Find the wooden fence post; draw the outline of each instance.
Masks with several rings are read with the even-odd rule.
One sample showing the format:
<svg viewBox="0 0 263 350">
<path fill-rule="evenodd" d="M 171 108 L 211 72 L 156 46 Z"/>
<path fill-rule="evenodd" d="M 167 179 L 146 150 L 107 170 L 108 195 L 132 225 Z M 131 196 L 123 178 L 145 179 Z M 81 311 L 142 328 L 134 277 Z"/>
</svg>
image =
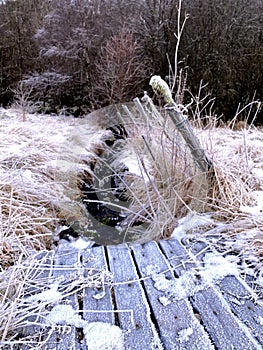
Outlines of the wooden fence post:
<svg viewBox="0 0 263 350">
<path fill-rule="evenodd" d="M 181 113 L 172 97 L 171 92 L 166 82 L 159 76 L 153 76 L 150 81 L 150 85 L 151 85 L 155 93 L 160 94 L 164 99 L 166 103 L 165 109 L 166 109 L 169 116 L 182 136 L 189 148 L 196 164 L 200 170 L 208 175 L 209 173 L 209 179 L 211 182 L 211 175 L 213 175 L 213 165 L 211 161 L 207 157 L 203 149 L 188 120 L 188 118 Z"/>
</svg>

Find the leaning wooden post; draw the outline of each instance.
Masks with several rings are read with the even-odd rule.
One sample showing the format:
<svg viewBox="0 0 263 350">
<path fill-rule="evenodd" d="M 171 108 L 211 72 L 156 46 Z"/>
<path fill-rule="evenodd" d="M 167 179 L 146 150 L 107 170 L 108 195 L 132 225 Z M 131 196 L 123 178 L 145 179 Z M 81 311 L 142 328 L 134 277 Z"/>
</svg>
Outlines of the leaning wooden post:
<svg viewBox="0 0 263 350">
<path fill-rule="evenodd" d="M 213 168 L 212 162 L 208 159 L 196 135 L 195 135 L 187 117 L 186 117 L 181 113 L 172 97 L 171 92 L 166 82 L 159 76 L 153 76 L 150 81 L 150 84 L 155 92 L 161 95 L 164 99 L 166 103 L 165 109 L 166 109 L 169 116 L 181 134 L 189 148 L 196 164 L 200 170 L 208 175 L 209 173 L 209 181 L 211 181 L 214 173 Z"/>
</svg>

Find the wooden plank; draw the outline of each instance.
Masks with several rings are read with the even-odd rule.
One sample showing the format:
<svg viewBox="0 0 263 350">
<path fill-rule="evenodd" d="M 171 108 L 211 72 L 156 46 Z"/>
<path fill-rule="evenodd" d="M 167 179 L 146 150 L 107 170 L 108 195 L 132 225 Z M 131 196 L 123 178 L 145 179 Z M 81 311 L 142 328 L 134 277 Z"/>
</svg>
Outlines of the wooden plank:
<svg viewBox="0 0 263 350">
<path fill-rule="evenodd" d="M 137 273 L 136 268 L 131 252 L 126 245 L 122 246 L 114 246 L 108 247 L 108 252 L 110 268 L 114 275 L 114 294 L 116 302 L 116 307 L 118 311 L 118 317 L 117 322 L 122 330 L 124 331 L 125 349 L 136 349 L 141 350 L 158 348 L 161 349 L 160 339 L 159 338 L 151 318 L 150 309 L 148 305 L 142 285 L 139 281 L 139 277 Z"/>
<path fill-rule="evenodd" d="M 115 321 L 115 317 L 114 312 L 109 312 L 110 310 L 114 311 L 114 306 L 111 293 L 111 288 L 107 274 L 109 274 L 109 270 L 106 259 L 105 251 L 105 247 L 99 246 L 101 247 L 96 247 L 91 250 L 88 250 L 83 253 L 83 259 L 85 268 L 84 277 L 92 278 L 98 281 L 97 286 L 85 288 L 83 296 L 83 317 L 86 321 L 91 322 L 108 322 L 114 325 Z M 105 285 L 103 286 L 104 281 Z"/>
<path fill-rule="evenodd" d="M 210 335 L 215 345 L 219 349 L 239 349 L 262 349 L 253 336 L 248 330 L 232 312 L 229 306 L 219 291 L 215 287 L 211 286 L 200 290 L 196 287 L 197 292 L 192 294 L 190 300 L 200 315 L 203 324 Z M 198 280 L 198 269 L 201 271 L 203 264 L 202 259 L 207 251 L 206 245 L 201 242 L 199 244 L 195 244 L 195 249 L 190 253 L 179 243 L 174 240 L 170 240 L 172 241 L 160 242 L 162 248 L 168 256 L 171 264 L 179 275 L 183 275 L 184 271 L 183 264 L 180 265 L 177 258 L 173 255 L 176 251 L 180 251 L 180 260 L 182 256 L 192 258 L 193 263 L 189 270 L 194 269 L 192 274 L 188 277 L 192 279 L 193 286 L 198 286 L 202 281 Z M 185 251 L 185 255 L 183 254 L 183 250 Z"/>
<path fill-rule="evenodd" d="M 223 296 L 225 301 L 227 302 L 232 312 L 243 324 L 247 326 L 252 336 L 258 343 L 263 344 L 263 329 L 262 325 L 263 321 L 263 310 L 262 306 L 257 305 L 255 301 L 255 296 L 250 288 L 245 281 L 238 277 L 234 276 L 227 276 L 221 280 L 217 280 L 216 284 Z M 194 254 L 202 266 L 203 263 L 203 259 L 209 248 L 208 243 L 197 241 L 193 241 L 188 247 L 192 254 Z"/>
<path fill-rule="evenodd" d="M 253 335 L 260 344 L 263 345 L 263 307 L 258 304 L 255 299 L 255 296 L 249 286 L 243 281 L 233 276 L 227 276 L 219 283 L 220 291 L 222 292 L 225 299 L 228 303 L 230 307 L 233 312 L 251 331 Z"/>
<path fill-rule="evenodd" d="M 192 308 L 188 300 L 184 299 L 178 300 L 169 299 L 169 287 L 165 290 L 159 290 L 154 286 L 153 277 L 159 274 L 163 276 L 168 284 L 172 282 L 176 284 L 176 280 L 173 274 L 170 266 L 161 251 L 156 242 L 151 242 L 144 245 L 137 245 L 133 247 L 134 254 L 138 268 L 143 279 L 143 282 L 152 311 L 158 325 L 161 339 L 165 349 L 200 349 L 204 350 L 209 349 L 214 349 L 207 334 L 195 316 Z M 166 297 L 167 303 L 164 302 Z"/>
<path fill-rule="evenodd" d="M 36 303 L 32 302 L 27 302 L 27 298 L 30 298 L 31 296 L 42 292 L 45 287 L 47 286 L 48 280 L 51 276 L 51 268 L 53 261 L 54 256 L 54 252 L 49 252 L 45 251 L 37 254 L 32 258 L 31 264 L 29 267 L 30 269 L 27 273 L 26 280 L 27 278 L 27 287 L 25 291 L 25 305 L 24 309 L 26 309 L 28 314 L 27 323 L 28 325 L 24 327 L 19 331 L 24 337 L 35 334 L 40 332 L 41 328 L 39 324 L 43 321 L 43 317 L 39 314 Z"/>
<path fill-rule="evenodd" d="M 54 263 L 53 267 L 52 276 L 53 281 L 60 281 L 66 285 L 70 283 L 72 277 L 79 273 L 78 266 L 80 262 L 80 256 L 78 251 L 72 251 L 72 248 L 66 243 L 60 245 L 58 250 L 54 258 Z M 48 329 L 50 327 L 45 327 L 48 334 L 46 339 L 44 339 L 44 344 L 46 350 L 63 350 L 67 349 L 72 350 L 78 350 L 78 336 L 77 331 L 75 326 L 66 323 L 62 325 L 55 325 L 49 332 Z M 71 305 L 74 311 L 75 309 L 78 313 L 79 308 L 77 296 L 76 294 L 72 294 L 62 299 L 61 304 Z"/>
<path fill-rule="evenodd" d="M 206 290 L 198 292 L 192 297 L 193 303 L 199 312 L 203 323 L 212 338 L 217 349 L 232 350 L 234 349 L 239 350 L 258 350 L 262 348 L 247 329 L 234 315 L 220 293 L 213 288 L 209 288 Z"/>
<path fill-rule="evenodd" d="M 23 336 L 29 336 L 32 340 L 26 344 L 21 344 L 21 349 L 27 350 L 40 347 L 46 350 L 63 350 L 67 349 L 72 350 L 77 350 L 77 332 L 75 327 L 66 323 L 62 325 L 58 324 L 50 325 L 46 318 L 47 316 L 47 309 L 40 310 L 36 313 L 35 309 L 39 309 L 37 300 L 39 293 L 40 307 L 42 303 L 51 309 L 48 310 L 52 312 L 52 302 L 42 300 L 42 295 L 54 284 L 58 284 L 58 292 L 71 283 L 71 277 L 77 273 L 79 260 L 79 256 L 77 252 L 72 251 L 71 247 L 66 244 L 62 244 L 59 248 L 57 252 L 44 252 L 38 255 L 40 262 L 34 266 L 30 272 L 30 278 L 34 278 L 34 282 L 29 289 L 30 295 L 36 298 L 32 302 L 32 314 L 28 308 L 29 315 L 28 320 L 29 325 L 27 332 L 23 332 Z M 63 304 L 72 305 L 73 310 L 78 310 L 77 296 L 72 294 L 58 302 Z M 31 325 L 33 322 L 38 326 Z"/>
<path fill-rule="evenodd" d="M 29 294 L 33 293 L 31 294 L 39 293 L 47 284 L 47 280 L 51 277 L 52 273 L 52 268 L 54 257 L 54 251 L 42 251 L 44 252 L 40 252 L 33 256 L 32 267 L 28 273 L 27 279 L 30 280 L 30 285 L 27 290 L 28 295 Z"/>
<path fill-rule="evenodd" d="M 54 257 L 53 274 L 52 272 L 53 277 L 70 277 L 71 274 L 74 274 L 79 273 L 80 269 L 78 268 L 80 265 L 80 258 L 81 256 L 79 251 L 77 250 L 72 249 L 72 246 L 67 242 L 60 244 L 58 249 Z"/>
<path fill-rule="evenodd" d="M 78 277 L 86 283 L 89 279 L 94 284 L 85 288 L 84 293 L 76 293 L 71 289 L 71 293 L 60 301 L 59 305 L 70 305 L 83 320 L 80 327 L 92 322 L 105 322 L 119 326 L 124 333 L 125 349 L 177 349 L 192 350 L 196 349 L 209 350 L 215 349 L 220 350 L 247 350 L 262 349 L 263 341 L 263 308 L 255 302 L 252 290 L 239 278 L 229 276 L 198 288 L 194 288 L 203 282 L 199 281 L 204 264 L 203 259 L 209 248 L 202 242 L 195 242 L 188 247 L 176 240 L 152 242 L 143 245 L 98 247 L 83 251 L 73 250 L 71 244 L 62 244 L 54 257 L 54 252 L 39 254 L 40 263 L 33 268 L 29 275 L 36 281 L 30 287 L 30 294 L 42 293 L 42 288 L 57 283 L 61 292 L 68 290 Z M 62 324 L 55 324 L 52 329 L 45 319 L 47 311 L 30 320 L 42 323 L 43 327 L 33 326 L 25 331 L 24 336 L 43 331 L 43 350 L 57 350 L 87 350 L 83 330 L 76 328 L 74 324 L 66 321 Z M 177 287 L 184 276 L 188 277 L 194 289 L 190 292 L 182 289 L 182 296 L 175 295 L 172 289 Z M 26 345 L 21 345 L 21 349 L 26 350 L 32 349 L 33 343 Z M 114 275 L 114 282 L 110 284 L 109 269 Z M 160 281 L 165 284 L 160 288 Z"/>
<path fill-rule="evenodd" d="M 197 249 L 193 253 L 188 250 L 181 242 L 176 239 L 172 239 L 170 240 L 163 240 L 158 242 L 161 248 L 168 260 L 171 264 L 175 273 L 179 276 L 181 275 L 183 271 L 189 270 L 196 267 L 196 263 L 197 259 L 195 257 L 199 252 L 206 248 L 203 244 Z"/>
<path fill-rule="evenodd" d="M 255 338 L 262 346 L 263 344 L 263 309 L 262 305 L 257 304 L 257 298 L 255 294 L 248 284 L 244 280 L 239 277 L 233 276 L 227 276 L 216 283 L 218 287 L 222 293 L 225 299 L 230 307 L 231 311 L 238 317 L 238 319 L 248 327 Z M 204 258 L 206 252 L 209 247 L 205 242 L 194 241 L 188 246 L 192 253 L 196 255 L 201 264 L 203 263 L 202 259 Z"/>
<path fill-rule="evenodd" d="M 79 350 L 79 347 L 77 337 L 76 328 L 73 326 L 68 325 L 65 325 L 61 326 L 56 326 L 55 329 L 52 329 L 51 336 L 49 332 L 47 340 L 43 340 L 43 344 L 41 348 L 47 350 Z"/>
</svg>

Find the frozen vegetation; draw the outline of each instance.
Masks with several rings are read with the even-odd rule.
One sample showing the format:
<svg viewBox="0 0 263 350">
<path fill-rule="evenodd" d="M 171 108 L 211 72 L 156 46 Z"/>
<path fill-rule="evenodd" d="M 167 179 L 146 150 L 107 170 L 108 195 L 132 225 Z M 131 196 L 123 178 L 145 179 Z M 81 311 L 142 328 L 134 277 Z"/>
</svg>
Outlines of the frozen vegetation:
<svg viewBox="0 0 263 350">
<path fill-rule="evenodd" d="M 52 325 L 68 324 L 83 328 L 86 343 L 92 349 L 123 349 L 123 335 L 121 329 L 108 323 L 87 323 L 73 310 L 72 306 L 59 304 L 64 294 L 59 290 L 60 280 L 47 284 L 42 292 L 24 297 L 23 293 L 33 262 L 32 257 L 38 252 L 52 249 L 54 234 L 57 228 L 63 221 L 78 222 L 81 229 L 89 230 L 89 219 L 85 213 L 85 207 L 80 200 L 81 196 L 78 186 L 80 177 L 86 172 L 91 172 L 89 164 L 97 156 L 94 152 L 103 146 L 103 140 L 111 134 L 106 129 L 107 123 L 92 119 L 83 120 L 67 116 L 27 115 L 25 121 L 21 122 L 21 114 L 16 110 L 0 109 L 0 189 L 1 193 L 0 234 L 0 259 L 1 263 L 0 280 L 0 336 L 3 341 L 11 340 L 19 321 L 21 306 L 30 303 L 44 303 L 52 306 L 45 320 Z M 149 273 L 154 281 L 155 288 L 163 292 L 159 300 L 164 305 L 169 305 L 171 299 L 178 300 L 206 287 L 228 275 L 252 275 L 258 288 L 263 288 L 262 263 L 263 242 L 262 238 L 263 222 L 263 130 L 252 126 L 238 131 L 225 126 L 218 128 L 211 126 L 205 129 L 195 128 L 200 141 L 216 168 L 217 188 L 211 200 L 213 205 L 203 212 L 198 212 L 198 206 L 184 211 L 173 221 L 166 217 L 169 227 L 161 225 L 160 221 L 164 216 L 157 217 L 159 226 L 149 226 L 154 231 L 147 231 L 147 236 L 138 238 L 148 240 L 171 236 L 175 239 L 183 240 L 193 236 L 199 236 L 217 249 L 218 253 L 209 253 L 204 256 L 205 263 L 201 273 L 203 282 L 197 285 L 194 276 L 194 271 L 187 271 L 180 277 L 175 285 L 161 274 L 154 274 L 154 266 L 149 266 Z M 156 208 L 156 193 L 148 197 L 143 194 L 146 199 L 144 204 L 133 186 L 141 186 L 141 181 L 147 185 L 140 189 L 141 193 L 158 179 L 159 174 L 149 156 L 142 161 L 136 152 L 129 152 L 125 149 L 121 154 L 122 162 L 129 171 L 130 185 L 134 194 L 139 198 L 132 210 L 138 209 L 138 203 L 148 206 L 151 199 L 151 205 Z M 77 250 L 90 249 L 95 238 L 94 233 L 91 229 L 89 236 L 72 239 L 71 248 Z M 179 342 L 187 342 L 193 331 L 191 324 L 187 329 L 182 330 L 178 336 Z M 138 129 L 134 128 L 132 136 L 138 145 Z M 220 254 L 227 251 L 236 253 L 225 258 Z M 158 189 L 158 195 L 165 194 Z M 163 213 L 167 208 L 165 203 Z M 129 141 L 129 148 L 133 144 Z"/>
</svg>

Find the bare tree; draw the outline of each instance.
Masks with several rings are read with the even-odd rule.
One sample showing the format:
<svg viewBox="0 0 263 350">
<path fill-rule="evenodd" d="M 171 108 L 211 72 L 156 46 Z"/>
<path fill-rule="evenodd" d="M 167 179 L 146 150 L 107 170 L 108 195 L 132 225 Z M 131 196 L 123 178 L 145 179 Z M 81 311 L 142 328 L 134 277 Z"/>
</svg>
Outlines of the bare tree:
<svg viewBox="0 0 263 350">
<path fill-rule="evenodd" d="M 108 103 L 117 102 L 126 101 L 132 98 L 140 86 L 149 76 L 149 72 L 148 63 L 144 55 L 142 46 L 137 42 L 132 34 L 128 31 L 123 29 L 121 32 L 109 39 L 105 47 L 102 48 L 98 63 L 96 65 L 96 71 L 97 75 L 96 84 L 96 89 L 102 98 L 103 95 Z"/>
<path fill-rule="evenodd" d="M 262 90 L 263 78 L 262 74 L 263 58 L 263 5 L 262 1 L 254 0 L 247 1 L 245 0 L 222 0 L 218 1 L 210 0 L 184 0 L 183 7 L 190 14 L 190 18 L 186 26 L 182 37 L 179 56 L 186 58 L 186 63 L 189 67 L 188 74 L 188 79 L 192 92 L 198 90 L 201 79 L 209 84 L 209 89 L 216 98 L 215 104 L 218 108 L 219 114 L 224 113 L 227 119 L 234 116 L 239 103 L 245 104 L 248 103 L 248 98 L 252 99 L 256 90 L 256 98 L 262 100 Z"/>
<path fill-rule="evenodd" d="M 70 86 L 64 86 L 66 87 L 61 98 L 61 103 L 65 102 L 72 105 L 85 104 L 89 104 L 93 97 L 92 76 L 95 68 L 95 64 L 100 48 L 111 34 L 112 19 L 111 2 L 104 0 L 93 0 L 89 1 L 83 0 L 53 0 L 51 3 L 51 10 L 44 19 L 43 25 L 36 33 L 35 38 L 40 48 L 40 59 L 43 63 L 46 72 L 53 72 L 70 77 Z"/>
<path fill-rule="evenodd" d="M 140 86 L 141 90 L 147 89 L 148 85 L 143 83 L 146 75 L 141 65 L 141 74 L 136 77 L 140 81 L 133 86 L 129 83 L 126 87 L 130 91 L 127 95 L 116 85 L 112 91 L 113 83 L 105 80 L 98 66 L 102 65 L 105 75 L 111 70 L 103 61 L 110 60 L 125 66 L 125 61 L 116 58 L 124 54 L 120 52 L 115 57 L 109 46 L 101 51 L 111 37 L 119 35 L 123 27 L 133 38 L 139 48 L 135 54 L 140 58 L 137 63 L 148 57 L 147 66 L 152 74 L 158 74 L 163 77 L 169 74 L 169 60 L 184 86 L 185 80 L 181 70 L 187 66 L 187 86 L 193 95 L 197 94 L 201 80 L 206 84 L 212 95 L 216 97 L 215 106 L 219 115 L 224 113 L 228 119 L 233 116 L 239 103 L 246 104 L 254 95 L 256 100 L 262 100 L 263 29 L 263 4 L 261 0 L 180 0 L 180 2 L 172 0 L 40 0 L 5 0 L 0 3 L 0 102 L 5 105 L 11 102 L 12 96 L 10 88 L 29 75 L 40 79 L 39 88 L 43 81 L 49 81 L 43 95 L 53 105 L 82 107 L 83 103 L 89 109 L 98 107 L 101 103 L 101 93 L 108 91 L 107 101 L 123 98 L 128 99 Z M 183 32 L 179 29 L 183 27 L 185 12 L 190 15 Z M 67 81 L 58 85 L 53 77 L 59 75 L 59 83 L 65 77 L 70 77 Z M 125 80 L 132 70 L 129 70 L 120 85 L 125 86 Z M 118 77 L 122 74 L 120 69 L 115 71 Z M 182 4 L 181 21 L 178 16 Z M 95 76 L 97 71 L 100 79 Z"/>
<path fill-rule="evenodd" d="M 27 74 L 32 70 L 40 68 L 38 67 L 39 61 L 37 60 L 38 52 L 36 45 L 33 38 L 36 29 L 40 24 L 41 19 L 45 15 L 48 8 L 48 1 L 44 0 L 7 0 L 0 3 L 0 89 L 0 101 L 5 105 L 9 103 L 12 96 L 10 89 L 10 86 L 15 86 L 22 78 L 23 74 Z"/>
<path fill-rule="evenodd" d="M 151 59 L 154 74 L 167 75 L 168 71 L 168 65 L 167 54 L 172 62 L 174 59 L 174 54 L 177 40 L 174 34 L 177 28 L 178 10 L 178 5 L 177 1 L 171 0 L 142 0 L 138 2 L 138 6 L 139 16 L 137 11 L 131 22 L 132 32 L 138 37 L 144 45 L 145 54 Z"/>
<path fill-rule="evenodd" d="M 54 112 L 58 112 L 57 107 L 59 109 L 61 102 L 61 96 L 63 93 L 63 91 L 69 89 L 70 83 L 70 76 L 63 74 L 56 73 L 51 71 L 52 72 L 34 73 L 29 75 L 24 78 L 18 85 L 22 85 L 23 89 L 21 90 L 30 91 L 31 96 L 34 101 L 39 103 L 41 100 L 41 104 L 44 111 L 47 112 L 53 111 Z"/>
<path fill-rule="evenodd" d="M 14 95 L 14 100 L 13 107 L 17 109 L 21 112 L 21 118 L 23 122 L 25 122 L 27 113 L 33 113 L 40 108 L 41 103 L 40 102 L 35 100 L 33 94 L 33 87 L 31 86 L 26 85 L 23 81 L 20 81 L 17 85 L 15 89 L 11 89 Z"/>
</svg>

